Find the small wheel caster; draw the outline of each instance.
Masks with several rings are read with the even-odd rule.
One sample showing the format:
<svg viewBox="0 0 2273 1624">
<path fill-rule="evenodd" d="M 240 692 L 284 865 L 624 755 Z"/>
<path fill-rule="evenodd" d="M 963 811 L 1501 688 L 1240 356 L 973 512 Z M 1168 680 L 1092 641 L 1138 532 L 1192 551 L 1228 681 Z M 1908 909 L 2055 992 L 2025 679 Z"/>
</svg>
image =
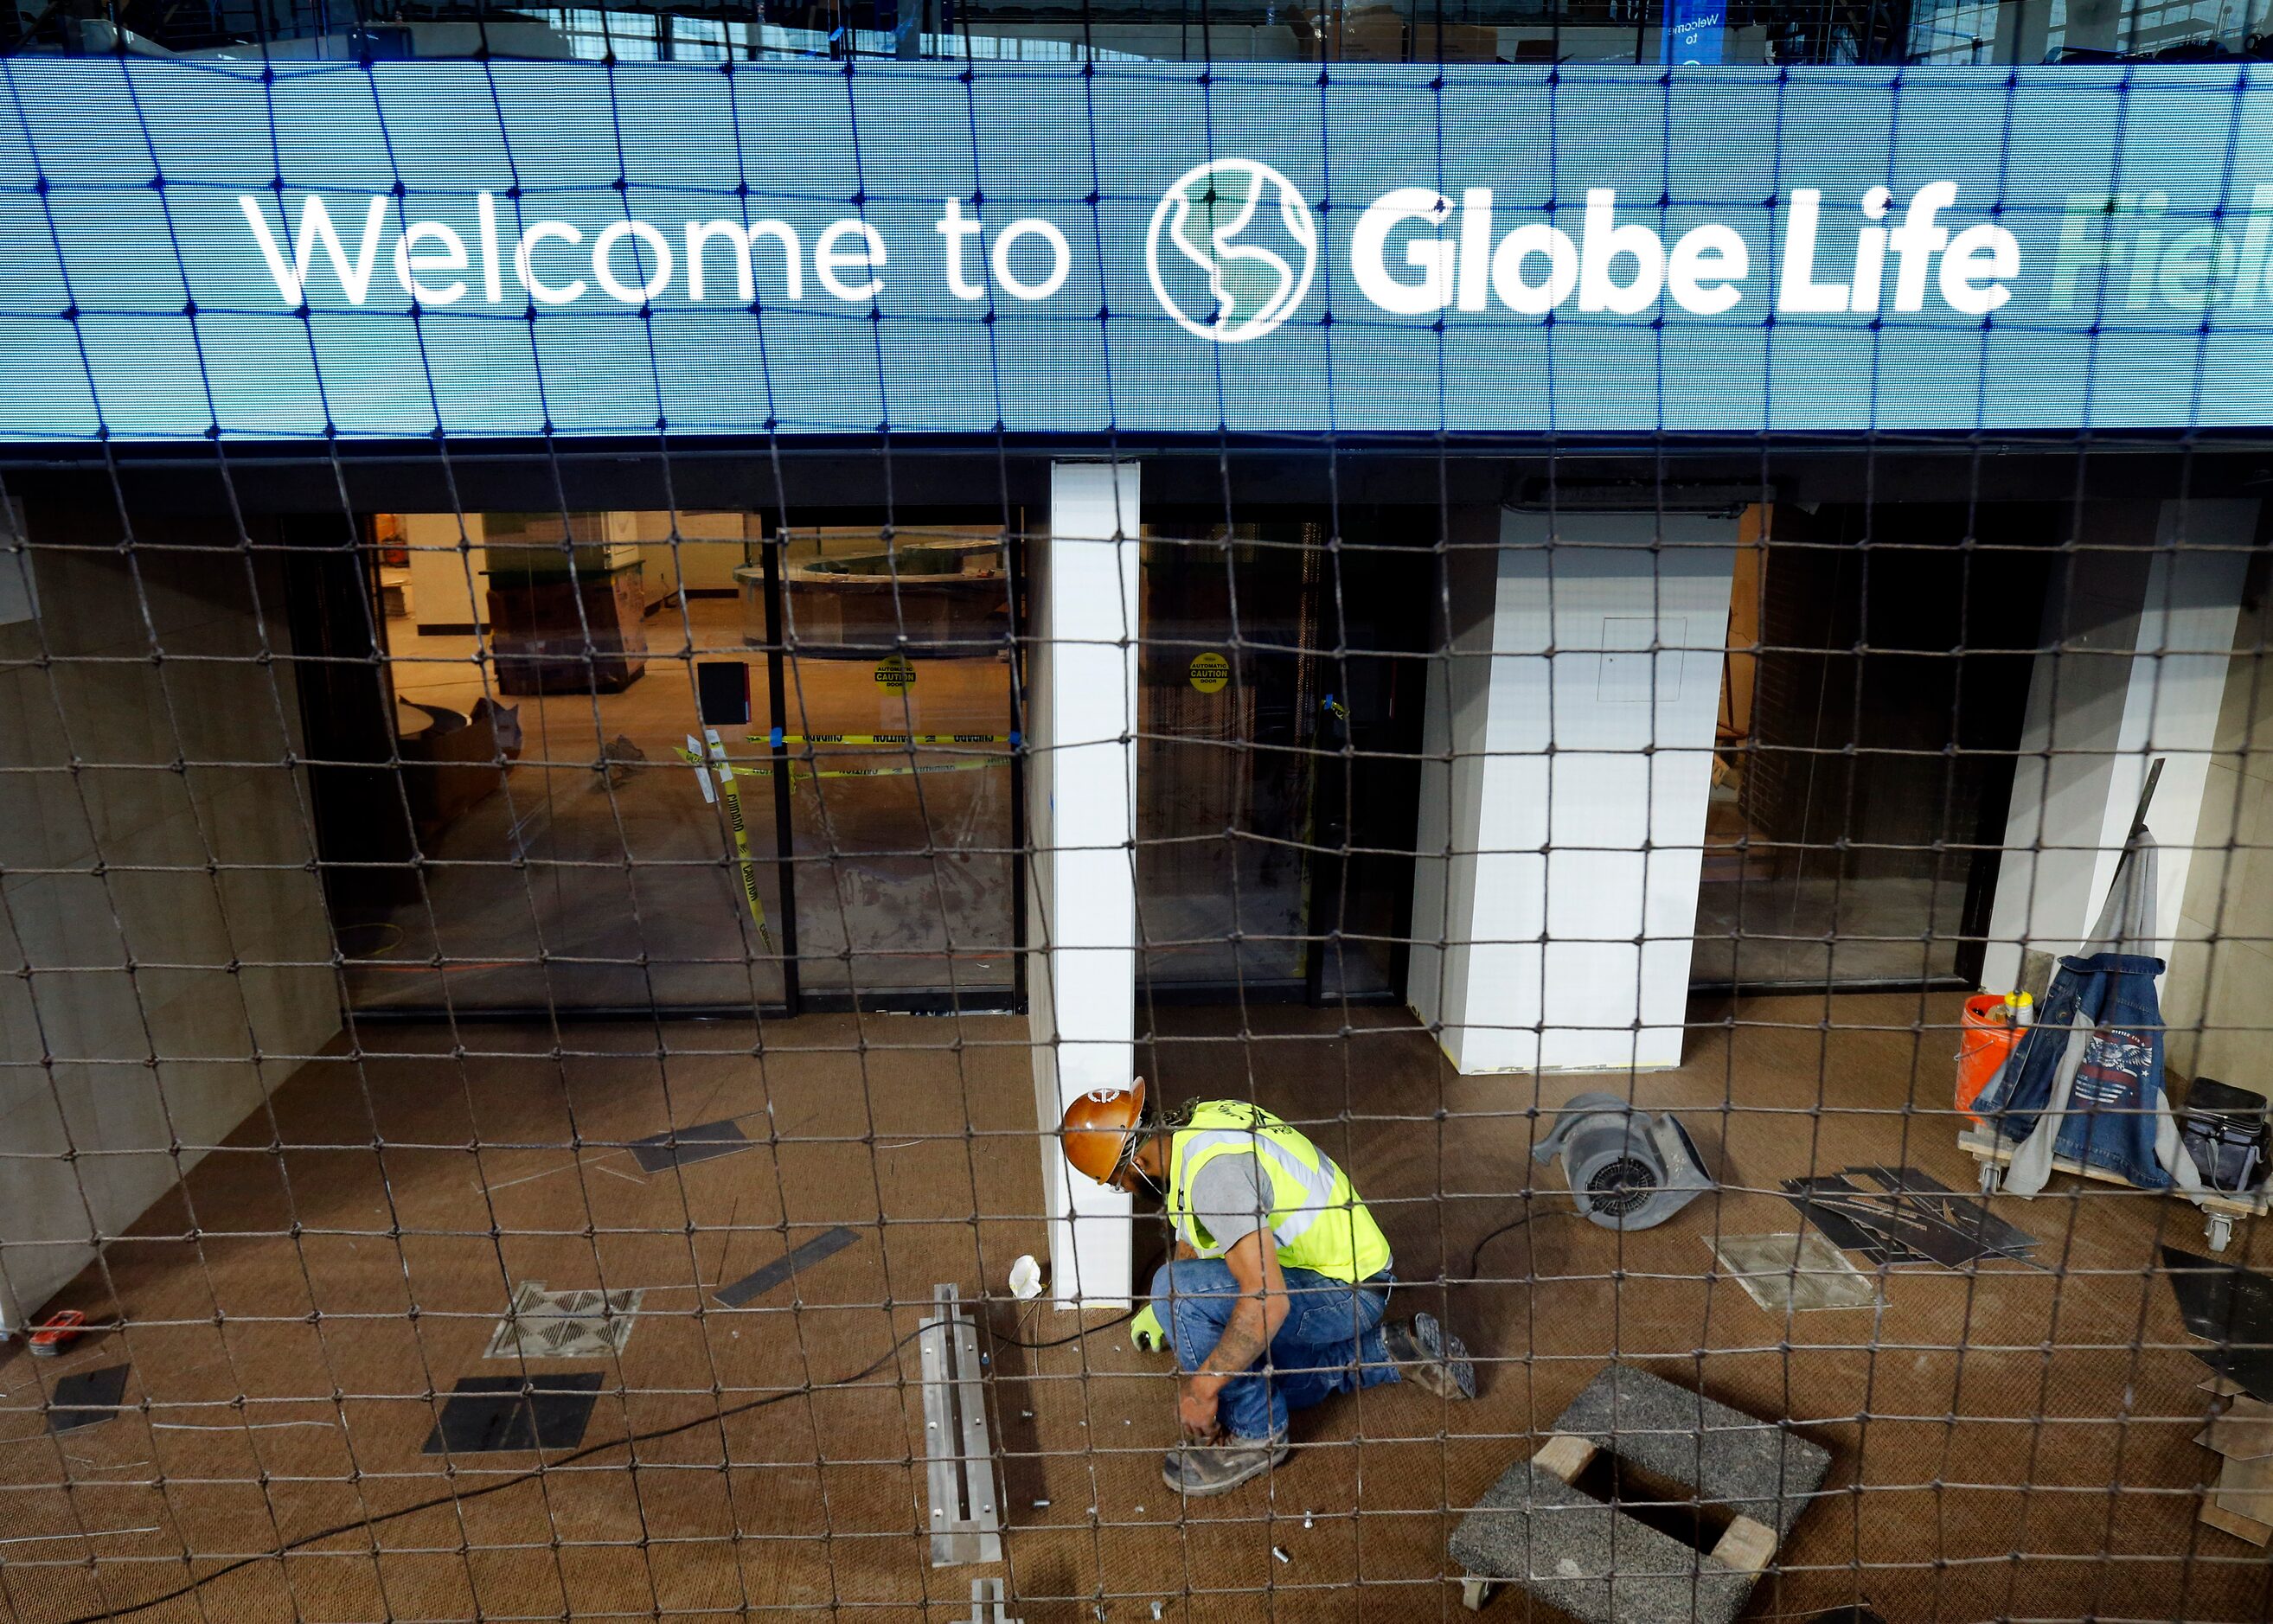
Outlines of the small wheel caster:
<svg viewBox="0 0 2273 1624">
<path fill-rule="evenodd" d="M 2229 1244 L 2232 1230 L 2232 1221 L 2231 1216 L 2222 1213 L 2213 1213 L 2206 1216 L 2204 1230 L 2212 1252 L 2223 1252 Z"/>
<path fill-rule="evenodd" d="M 1493 1581 L 1470 1574 L 1463 1579 L 1462 1605 L 1468 1612 L 1481 1612 L 1489 1600 L 1495 1587 Z"/>
<path fill-rule="evenodd" d="M 1979 1190 L 1984 1196 L 1996 1194 L 1999 1183 L 1999 1171 L 1997 1164 L 1992 1161 L 1984 1160 L 1979 1165 Z"/>
</svg>

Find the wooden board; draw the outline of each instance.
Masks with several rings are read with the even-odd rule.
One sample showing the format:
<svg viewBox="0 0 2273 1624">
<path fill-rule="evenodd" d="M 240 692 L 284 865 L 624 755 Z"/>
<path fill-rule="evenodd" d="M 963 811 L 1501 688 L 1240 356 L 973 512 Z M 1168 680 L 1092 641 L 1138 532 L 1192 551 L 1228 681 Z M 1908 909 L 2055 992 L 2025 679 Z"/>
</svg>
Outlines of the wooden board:
<svg viewBox="0 0 2273 1624">
<path fill-rule="evenodd" d="M 2246 1460 L 2227 1458 L 2210 1497 L 2219 1510 L 2262 1523 L 2273 1523 L 2273 1458 L 2260 1458 Z"/>
<path fill-rule="evenodd" d="M 1712 1559 L 1736 1571 L 1756 1573 L 1764 1569 L 1775 1553 L 1778 1541 L 1774 1530 L 1747 1516 L 1738 1515 L 1734 1519 L 1710 1552 Z"/>
<path fill-rule="evenodd" d="M 1599 1447 L 1587 1438 L 1556 1433 L 1534 1454 L 1534 1463 L 1567 1483 L 1573 1482 L 1593 1460 Z"/>
<path fill-rule="evenodd" d="M 2207 1447 L 2232 1460 L 2255 1460 L 2273 1454 L 2273 1407 L 2248 1398 L 2237 1398 L 2226 1413 L 2213 1419 L 2206 1433 Z"/>
<path fill-rule="evenodd" d="M 2265 1216 L 2273 1195 L 2273 1183 L 2269 1183 L 2254 1197 L 2240 1198 L 2219 1192 L 2206 1192 L 2199 1205 L 2202 1211 L 2251 1217 Z M 1980 1160 L 2003 1166 L 2010 1164 L 2016 1147 L 1983 1129 L 1964 1131 L 1957 1136 L 1957 1145 Z M 2055 1156 L 2052 1164 L 2054 1171 L 2127 1188 L 2143 1188 L 2112 1171 Z M 2193 1199 L 2174 1186 L 2149 1193 Z"/>
<path fill-rule="evenodd" d="M 2199 1520 L 2204 1524 L 2261 1547 L 2273 1541 L 2273 1526 L 2219 1508 L 2211 1500 L 2206 1499 L 2199 1510 Z"/>
</svg>

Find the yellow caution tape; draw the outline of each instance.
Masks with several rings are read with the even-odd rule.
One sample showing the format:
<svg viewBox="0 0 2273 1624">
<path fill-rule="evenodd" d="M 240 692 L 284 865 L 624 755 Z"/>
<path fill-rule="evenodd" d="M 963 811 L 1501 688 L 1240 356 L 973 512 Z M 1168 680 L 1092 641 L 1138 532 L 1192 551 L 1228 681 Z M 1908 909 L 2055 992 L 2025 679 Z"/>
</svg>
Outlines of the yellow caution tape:
<svg viewBox="0 0 2273 1624">
<path fill-rule="evenodd" d="M 706 757 L 684 747 L 677 752 L 701 775 L 716 770 L 718 794 L 726 810 L 745 900 L 761 939 L 769 954 L 774 949 L 757 882 L 757 868 L 736 783 L 736 771 L 721 753 Z"/>
<path fill-rule="evenodd" d="M 720 792 L 727 810 L 746 902 L 763 944 L 770 954 L 773 947 L 757 883 L 756 865 L 731 768 L 721 775 Z"/>
<path fill-rule="evenodd" d="M 836 768 L 810 769 L 796 765 L 785 769 L 792 782 L 801 779 L 828 778 L 831 779 L 867 778 L 980 770 L 1009 765 L 1009 757 L 918 766 L 896 766 L 869 768 Z M 741 768 L 745 774 L 772 776 L 773 769 L 765 766 Z"/>
</svg>

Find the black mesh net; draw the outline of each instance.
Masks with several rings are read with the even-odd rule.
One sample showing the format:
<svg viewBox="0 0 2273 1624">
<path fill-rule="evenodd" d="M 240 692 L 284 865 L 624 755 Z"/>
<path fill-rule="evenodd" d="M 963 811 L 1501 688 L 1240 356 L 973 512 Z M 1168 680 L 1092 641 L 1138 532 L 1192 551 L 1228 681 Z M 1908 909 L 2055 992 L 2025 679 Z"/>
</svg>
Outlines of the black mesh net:
<svg viewBox="0 0 2273 1624">
<path fill-rule="evenodd" d="M 2263 85 L 2246 67 L 2075 69 L 2211 179 L 2151 203 L 2101 153 L 2102 251 L 2078 306 L 1981 326 L 1960 430 L 1921 426 L 1895 321 L 1847 376 L 1777 371 L 1765 300 L 1749 353 L 1593 350 L 1576 316 L 1520 432 L 1462 427 L 1452 251 L 1435 321 L 1391 321 L 1341 284 L 1069 316 L 1038 337 L 1015 308 L 1054 273 L 1048 235 L 971 236 L 967 320 L 772 286 L 874 273 L 859 226 L 931 243 L 938 198 L 892 172 L 917 116 L 856 86 L 917 56 L 1009 197 L 1046 163 L 977 127 L 1029 98 L 1061 116 L 1182 63 L 1289 59 L 1339 144 L 1367 94 L 1489 123 L 1444 63 L 1615 30 L 1655 63 L 1661 17 L 1258 11 L 1241 56 L 1218 19 L 652 12 L 359 16 L 350 29 L 49 9 L 1 64 L 0 214 L 35 268 L 0 273 L 9 445 L 0 484 L 0 1606 L 18 1620 L 1356 1617 L 1458 1610 L 1599 1619 L 2262 1619 L 2273 1510 L 2273 1286 L 2262 1267 L 2269 931 L 2263 505 L 2273 451 L 2246 423 L 2264 318 L 2243 311 Z M 626 113 L 557 161 L 622 219 L 615 258 L 488 261 L 513 297 L 478 310 L 479 240 L 403 239 L 409 302 L 334 298 L 391 199 L 521 230 L 554 207 L 540 164 L 488 191 L 499 132 L 542 126 L 390 79 L 382 34 L 546 27 L 606 64 L 469 63 L 454 86 Z M 1974 60 L 1995 18 L 1782 8 L 1728 19 L 1766 65 L 1753 88 L 1824 137 L 1797 63 Z M 1287 363 L 1300 430 L 1233 423 L 1256 399 L 1221 326 L 1294 310 L 1337 362 L 1437 395 L 1426 423 L 1336 427 L 1410 403 Z M 717 84 L 685 237 L 640 227 L 647 73 Z M 761 146 L 735 118 L 819 86 L 866 108 L 800 200 L 720 180 Z M 1179 427 L 1159 400 L 1045 433 L 1089 359 L 1169 374 L 1180 323 L 1212 379 Z M 1091 191 L 1016 194 L 1073 257 L 1141 247 L 1154 207 L 1099 162 Z M 331 176 L 282 44 L 352 33 L 338 147 L 390 168 L 394 192 Z M 1067 1167 L 1059 1111 L 1120 1108 L 1140 1074 L 1154 1111 L 1122 1195 Z M 295 309 L 210 298 L 214 217 L 308 284 Z M 697 204 L 742 232 L 737 300 L 692 308 Z M 2048 138 L 2051 79 L 1967 79 L 2015 146 Z M 2098 390 L 2149 392 L 2188 427 L 2046 428 Z M 540 301 L 566 276 L 669 277 L 604 316 Z M 1653 142 L 1673 77 L 1630 67 L 1587 131 L 1646 101 Z M 214 165 L 176 117 L 193 74 L 227 80 L 216 119 Z M 2031 370 L 2029 333 L 2059 331 L 2106 385 Z M 1946 114 L 1924 71 L 1872 81 L 1895 113 Z M 1669 241 L 1704 195 L 1634 185 Z M 847 228 L 752 225 L 828 194 Z M 2165 49 L 2177 21 L 2132 11 L 2126 54 Z M 1574 235 L 1588 199 L 1551 173 L 1540 183 Z M 1638 430 L 1585 417 L 1645 392 Z M 1734 427 L 1677 421 L 1725 391 Z M 334 247 L 302 238 L 328 187 Z"/>
</svg>

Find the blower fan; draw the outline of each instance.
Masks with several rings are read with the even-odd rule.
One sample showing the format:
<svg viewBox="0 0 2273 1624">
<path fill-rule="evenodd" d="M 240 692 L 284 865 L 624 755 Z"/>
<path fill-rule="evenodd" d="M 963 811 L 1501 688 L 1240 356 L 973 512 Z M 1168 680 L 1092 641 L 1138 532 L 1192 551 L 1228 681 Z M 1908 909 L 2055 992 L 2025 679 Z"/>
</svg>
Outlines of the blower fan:
<svg viewBox="0 0 2273 1624">
<path fill-rule="evenodd" d="M 1569 1187 L 1580 1214 L 1600 1227 L 1624 1231 L 1647 1229 L 1663 1223 L 1713 1183 L 1687 1131 L 1669 1112 L 1654 1117 L 1609 1094 L 1590 1092 L 1573 1098 L 1560 1112 L 1553 1130 L 1535 1147 L 1534 1160 L 1542 1164 L 1559 1154 Z"/>
</svg>

